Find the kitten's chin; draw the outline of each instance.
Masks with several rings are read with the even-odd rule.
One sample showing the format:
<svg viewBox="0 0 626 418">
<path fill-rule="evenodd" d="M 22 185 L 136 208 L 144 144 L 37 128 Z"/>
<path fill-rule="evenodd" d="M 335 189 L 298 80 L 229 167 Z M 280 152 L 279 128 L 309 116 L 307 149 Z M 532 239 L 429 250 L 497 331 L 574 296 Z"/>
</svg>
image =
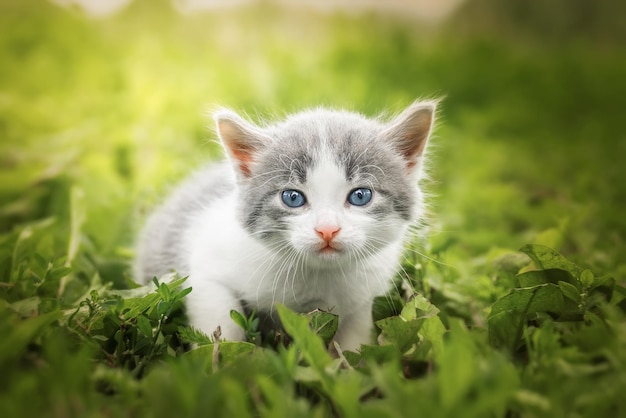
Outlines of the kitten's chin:
<svg viewBox="0 0 626 418">
<path fill-rule="evenodd" d="M 336 259 L 342 256 L 343 255 L 343 251 L 329 246 L 327 246 L 323 248 L 315 251 L 316 255 L 321 259 L 326 260 L 331 260 Z"/>
<path fill-rule="evenodd" d="M 307 259 L 312 265 L 328 266 L 328 265 L 341 260 L 346 256 L 347 252 L 344 250 L 331 247 L 327 246 L 328 247 L 310 249 L 307 251 L 308 255 Z"/>
</svg>

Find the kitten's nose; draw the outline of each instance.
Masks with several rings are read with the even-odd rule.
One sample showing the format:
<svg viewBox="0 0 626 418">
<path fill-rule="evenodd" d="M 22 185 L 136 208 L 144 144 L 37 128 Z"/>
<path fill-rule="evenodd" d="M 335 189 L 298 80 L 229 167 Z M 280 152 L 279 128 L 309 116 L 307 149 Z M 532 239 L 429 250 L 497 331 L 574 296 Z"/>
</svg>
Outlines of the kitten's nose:
<svg viewBox="0 0 626 418">
<path fill-rule="evenodd" d="M 340 227 L 336 226 L 322 226 L 318 227 L 314 227 L 316 232 L 321 238 L 327 242 L 329 242 L 338 234 L 341 229 Z"/>
</svg>

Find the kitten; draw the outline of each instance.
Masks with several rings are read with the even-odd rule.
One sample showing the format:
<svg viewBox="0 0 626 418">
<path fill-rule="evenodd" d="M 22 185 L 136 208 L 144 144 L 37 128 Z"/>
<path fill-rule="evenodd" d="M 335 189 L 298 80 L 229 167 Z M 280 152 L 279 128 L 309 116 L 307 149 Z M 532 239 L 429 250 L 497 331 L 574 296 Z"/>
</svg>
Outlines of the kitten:
<svg viewBox="0 0 626 418">
<path fill-rule="evenodd" d="M 433 125 L 436 102 L 415 102 L 390 122 L 381 122 L 350 112 L 316 109 L 295 114 L 276 124 L 260 127 L 252 124 L 231 111 L 223 110 L 215 114 L 218 134 L 229 158 L 227 162 L 217 164 L 197 173 L 173 193 L 169 200 L 149 218 L 141 238 L 136 263 L 136 276 L 145 282 L 174 270 L 187 279 L 193 290 L 186 298 L 187 310 L 192 325 L 210 335 L 220 325 L 224 340 L 244 340 L 244 332 L 229 318 L 231 309 L 243 312 L 245 308 L 270 313 L 277 302 L 300 312 L 308 312 L 317 308 L 331 310 L 340 317 L 336 340 L 344 350 L 355 350 L 369 340 L 372 323 L 371 311 L 373 298 L 388 292 L 397 269 L 409 228 L 421 216 L 423 196 L 418 186 L 422 171 L 423 154 Z"/>
</svg>

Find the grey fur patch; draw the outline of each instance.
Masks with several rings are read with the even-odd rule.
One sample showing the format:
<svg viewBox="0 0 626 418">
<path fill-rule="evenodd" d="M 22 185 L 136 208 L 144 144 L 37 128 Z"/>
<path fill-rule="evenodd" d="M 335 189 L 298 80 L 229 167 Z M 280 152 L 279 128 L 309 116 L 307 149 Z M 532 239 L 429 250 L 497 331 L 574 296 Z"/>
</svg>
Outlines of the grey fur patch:
<svg viewBox="0 0 626 418">
<path fill-rule="evenodd" d="M 232 170 L 228 164 L 213 165 L 198 172 L 178 187 L 172 195 L 165 201 L 163 205 L 148 218 L 139 242 L 135 264 L 135 278 L 145 283 L 149 282 L 154 277 L 158 277 L 175 270 L 182 276 L 189 275 L 189 268 L 181 255 L 185 252 L 182 240 L 183 233 L 189 226 L 190 220 L 203 208 L 209 206 L 213 201 L 234 191 L 236 186 L 233 180 Z"/>
</svg>

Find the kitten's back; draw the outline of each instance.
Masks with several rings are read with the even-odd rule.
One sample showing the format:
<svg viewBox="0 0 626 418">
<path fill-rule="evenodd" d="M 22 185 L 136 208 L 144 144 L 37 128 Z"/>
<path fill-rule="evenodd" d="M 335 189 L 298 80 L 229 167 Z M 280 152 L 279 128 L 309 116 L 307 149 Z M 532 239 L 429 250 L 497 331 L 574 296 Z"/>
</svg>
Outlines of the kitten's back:
<svg viewBox="0 0 626 418">
<path fill-rule="evenodd" d="M 185 247 L 183 240 L 185 230 L 189 228 L 190 221 L 202 210 L 210 206 L 212 202 L 232 192 L 235 187 L 232 170 L 227 163 L 214 164 L 199 171 L 177 188 L 169 197 L 148 219 L 139 240 L 135 265 L 135 279 L 147 284 L 154 277 L 159 277 L 174 270 L 181 276 L 189 275 L 189 269 L 186 253 L 189 249 Z"/>
</svg>

